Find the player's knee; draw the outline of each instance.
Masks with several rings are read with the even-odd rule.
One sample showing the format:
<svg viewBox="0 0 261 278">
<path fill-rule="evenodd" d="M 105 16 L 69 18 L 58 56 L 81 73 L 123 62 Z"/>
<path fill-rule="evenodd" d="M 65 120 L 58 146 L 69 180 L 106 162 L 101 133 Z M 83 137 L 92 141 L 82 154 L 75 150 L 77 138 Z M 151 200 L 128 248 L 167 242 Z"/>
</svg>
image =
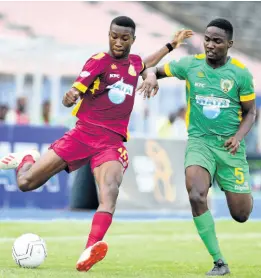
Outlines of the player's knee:
<svg viewBox="0 0 261 278">
<path fill-rule="evenodd" d="M 118 196 L 119 192 L 119 187 L 121 183 L 122 179 L 122 174 L 117 172 L 107 172 L 105 176 L 105 184 L 106 190 L 108 195 L 114 197 L 114 196 Z"/>
<path fill-rule="evenodd" d="M 30 180 L 28 178 L 24 177 L 20 177 L 18 180 L 18 185 L 19 189 L 23 192 L 25 192 L 29 191 L 30 185 Z"/>
<path fill-rule="evenodd" d="M 242 223 L 246 222 L 249 218 L 249 215 L 251 215 L 246 213 L 244 214 L 239 214 L 241 215 L 235 214 L 231 214 L 232 218 L 236 221 L 240 223 Z"/>
<path fill-rule="evenodd" d="M 251 210 L 248 211 L 244 210 L 245 211 L 240 210 L 239 211 L 233 212 L 231 212 L 231 215 L 234 220 L 240 223 L 243 223 L 247 221 L 248 220 L 251 213 Z"/>
<path fill-rule="evenodd" d="M 105 175 L 105 184 L 110 188 L 119 188 L 120 185 L 122 181 L 122 173 L 118 171 L 113 171 L 115 172 L 107 172 Z"/>
<path fill-rule="evenodd" d="M 192 186 L 192 188 L 188 194 L 189 194 L 189 199 L 192 206 L 192 207 L 200 205 L 205 205 L 207 203 L 207 199 L 206 195 L 203 191 L 197 190 L 196 186 Z"/>
</svg>

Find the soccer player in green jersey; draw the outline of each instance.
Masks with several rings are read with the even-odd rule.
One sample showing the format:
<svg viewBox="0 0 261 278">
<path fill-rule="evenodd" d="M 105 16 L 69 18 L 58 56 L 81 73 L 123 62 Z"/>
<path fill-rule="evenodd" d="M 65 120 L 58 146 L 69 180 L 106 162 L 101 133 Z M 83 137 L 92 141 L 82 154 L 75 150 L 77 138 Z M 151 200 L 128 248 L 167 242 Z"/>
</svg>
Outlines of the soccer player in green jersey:
<svg viewBox="0 0 261 278">
<path fill-rule="evenodd" d="M 157 79 L 174 76 L 182 80 L 186 80 L 187 112 L 186 119 L 189 136 L 185 157 L 185 165 L 186 185 L 191 205 L 194 222 L 199 234 L 214 262 L 214 268 L 206 274 L 212 276 L 220 276 L 230 273 L 226 260 L 220 250 L 216 235 L 214 221 L 207 204 L 207 197 L 209 189 L 214 179 L 225 193 L 231 216 L 240 223 L 247 221 L 252 210 L 253 200 L 251 195 L 249 169 L 246 158 L 244 138 L 251 128 L 255 120 L 256 113 L 255 96 L 251 72 L 238 60 L 228 56 L 228 51 L 232 46 L 233 28 L 230 22 L 224 19 L 215 19 L 209 23 L 205 31 L 204 42 L 205 54 L 201 54 L 182 58 L 178 61 L 172 61 L 161 67 L 147 69 L 143 75 L 144 81 L 138 89 L 147 97 L 154 96 L 158 89 Z"/>
</svg>

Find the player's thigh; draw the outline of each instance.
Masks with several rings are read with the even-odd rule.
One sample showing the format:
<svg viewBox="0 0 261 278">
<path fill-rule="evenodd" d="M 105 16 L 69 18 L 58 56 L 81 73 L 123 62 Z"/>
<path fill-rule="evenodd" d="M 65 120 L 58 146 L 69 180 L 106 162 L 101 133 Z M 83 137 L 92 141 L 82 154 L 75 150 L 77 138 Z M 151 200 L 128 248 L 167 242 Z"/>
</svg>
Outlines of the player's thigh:
<svg viewBox="0 0 261 278">
<path fill-rule="evenodd" d="M 253 202 L 251 192 L 250 181 L 249 166 L 246 159 L 245 151 L 244 146 L 240 146 L 239 150 L 235 155 L 231 155 L 227 150 L 221 150 L 217 153 L 218 157 L 217 160 L 217 166 L 216 179 L 221 189 L 225 191 L 228 205 L 231 214 L 234 219 L 240 222 L 245 222 L 252 210 Z"/>
<path fill-rule="evenodd" d="M 119 144 L 119 146 L 106 148 L 91 158 L 91 168 L 93 171 L 94 175 L 99 187 L 110 184 L 117 184 L 119 187 L 122 181 L 123 175 L 128 166 L 128 153 L 126 149 L 123 144 Z"/>
<path fill-rule="evenodd" d="M 35 162 L 32 166 L 26 173 L 27 178 L 37 184 L 38 183 L 42 181 L 45 181 L 66 168 L 67 166 L 66 162 L 59 157 L 54 151 L 55 150 L 49 149 L 44 155 L 40 157 L 41 158 Z"/>
<path fill-rule="evenodd" d="M 252 212 L 253 204 L 253 199 L 251 194 L 249 193 L 237 193 L 225 191 L 227 202 L 231 215 L 236 221 L 241 222 L 245 222 L 248 218 L 251 212 Z"/>
<path fill-rule="evenodd" d="M 216 169 L 216 163 L 212 152 L 202 139 L 189 139 L 186 150 L 185 159 L 185 165 L 186 183 L 187 191 L 190 192 L 193 190 L 196 190 L 207 194 L 209 187 L 211 186 Z"/>
<path fill-rule="evenodd" d="M 245 152 L 243 147 L 240 147 L 239 151 L 234 155 L 230 154 L 225 148 L 216 150 L 217 169 L 215 177 L 221 189 L 225 191 L 234 193 L 243 194 L 251 194 L 250 184 L 250 180 L 249 167 L 246 157 Z"/>
</svg>

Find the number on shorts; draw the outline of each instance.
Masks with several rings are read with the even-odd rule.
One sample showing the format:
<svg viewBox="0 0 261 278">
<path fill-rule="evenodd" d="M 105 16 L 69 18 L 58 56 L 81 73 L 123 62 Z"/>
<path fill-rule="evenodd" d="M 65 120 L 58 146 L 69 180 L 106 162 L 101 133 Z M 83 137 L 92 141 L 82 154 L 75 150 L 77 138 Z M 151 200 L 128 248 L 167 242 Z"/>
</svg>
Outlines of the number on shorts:
<svg viewBox="0 0 261 278">
<path fill-rule="evenodd" d="M 243 168 L 235 168 L 235 176 L 237 177 L 236 182 L 238 184 L 243 184 L 245 180 L 244 177 Z"/>
<path fill-rule="evenodd" d="M 128 157 L 127 156 L 127 150 L 122 148 L 119 148 L 118 151 L 121 155 L 120 156 L 122 159 L 126 161 Z"/>
</svg>

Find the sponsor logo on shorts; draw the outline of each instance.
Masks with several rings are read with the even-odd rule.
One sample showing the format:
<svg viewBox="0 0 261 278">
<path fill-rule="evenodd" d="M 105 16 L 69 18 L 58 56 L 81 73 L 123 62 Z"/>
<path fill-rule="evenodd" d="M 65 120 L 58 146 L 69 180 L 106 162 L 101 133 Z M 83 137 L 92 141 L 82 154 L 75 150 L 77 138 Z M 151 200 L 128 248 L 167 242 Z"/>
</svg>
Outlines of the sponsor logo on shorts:
<svg viewBox="0 0 261 278">
<path fill-rule="evenodd" d="M 246 182 L 242 185 L 235 185 L 234 188 L 236 190 L 241 191 L 239 192 L 245 191 L 249 191 L 250 188 L 248 182 Z"/>
</svg>

